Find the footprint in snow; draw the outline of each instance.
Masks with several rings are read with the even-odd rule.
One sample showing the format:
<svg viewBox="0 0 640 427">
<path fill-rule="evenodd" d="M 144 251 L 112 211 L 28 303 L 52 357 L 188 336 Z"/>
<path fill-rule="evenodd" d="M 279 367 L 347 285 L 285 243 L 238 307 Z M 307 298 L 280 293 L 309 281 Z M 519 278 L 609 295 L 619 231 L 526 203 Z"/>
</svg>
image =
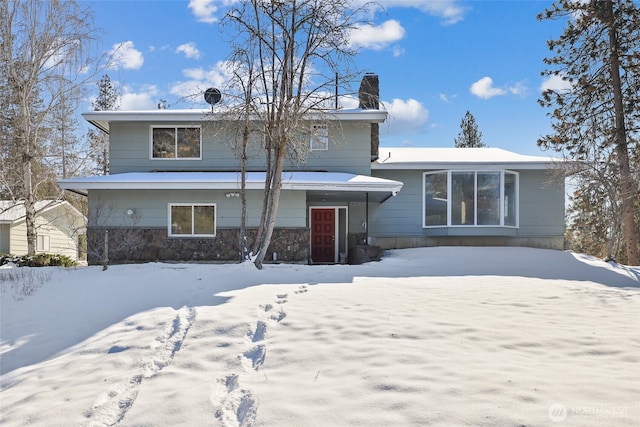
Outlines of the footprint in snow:
<svg viewBox="0 0 640 427">
<path fill-rule="evenodd" d="M 216 418 L 225 426 L 232 426 L 247 427 L 253 425 L 256 417 L 258 405 L 257 401 L 249 390 L 239 387 L 239 376 L 236 374 L 232 374 L 218 380 L 218 384 L 217 389 L 222 390 L 223 397 L 217 400 L 215 392 L 211 397 L 212 402 L 217 408 L 215 414 Z"/>
</svg>

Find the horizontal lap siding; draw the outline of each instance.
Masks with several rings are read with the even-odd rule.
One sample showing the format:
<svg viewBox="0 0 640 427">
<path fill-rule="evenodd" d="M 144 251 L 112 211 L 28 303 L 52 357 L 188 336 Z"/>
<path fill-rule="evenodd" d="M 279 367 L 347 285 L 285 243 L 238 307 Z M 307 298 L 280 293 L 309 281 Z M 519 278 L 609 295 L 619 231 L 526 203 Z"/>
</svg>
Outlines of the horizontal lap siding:
<svg viewBox="0 0 640 427">
<path fill-rule="evenodd" d="M 519 236 L 563 236 L 565 231 L 564 215 L 565 195 L 563 182 L 553 181 L 549 177 L 550 172 L 542 171 L 521 171 L 520 176 L 520 221 Z"/>
<path fill-rule="evenodd" d="M 145 122 L 129 122 L 125 123 L 112 123 L 110 131 L 110 174 L 129 172 L 144 172 L 156 170 L 186 170 L 203 171 L 238 170 L 240 162 L 230 147 L 234 137 L 231 132 L 223 133 L 203 127 L 202 160 L 150 159 L 150 124 Z M 334 171 L 369 175 L 370 171 L 370 123 L 349 123 L 342 126 L 332 126 L 329 130 L 329 149 L 322 151 L 307 151 L 306 162 L 297 163 L 291 160 L 287 161 L 286 169 L 322 171 Z M 255 134 L 249 152 L 249 170 L 264 170 L 264 154 L 259 147 L 259 137 Z M 156 125 L 176 125 L 176 123 L 167 122 Z M 178 125 L 189 126 L 183 123 Z"/>
<path fill-rule="evenodd" d="M 24 255 L 28 253 L 28 248 L 26 234 L 26 223 L 23 221 L 18 223 L 11 227 L 10 250 L 11 254 L 16 255 Z"/>
<path fill-rule="evenodd" d="M 378 170 L 373 172 L 375 177 L 399 181 L 404 183 L 400 192 L 395 196 L 390 198 L 381 204 L 371 204 L 370 211 L 370 235 L 379 236 L 414 236 L 422 234 L 422 171 L 406 170 L 388 171 Z"/>
<path fill-rule="evenodd" d="M 371 170 L 370 153 L 371 149 L 370 142 L 370 135 L 371 129 L 369 123 L 349 123 L 342 126 L 334 126 L 329 128 L 329 138 L 330 140 L 328 150 L 323 150 L 309 151 L 307 154 L 306 163 L 297 166 L 297 168 L 304 170 L 330 171 L 369 175 Z"/>
<path fill-rule="evenodd" d="M 550 181 L 547 171 L 520 171 L 519 213 L 520 225 L 518 229 L 508 228 L 476 227 L 422 228 L 423 178 L 423 171 L 411 170 L 374 170 L 373 175 L 377 177 L 396 180 L 404 183 L 402 190 L 396 196 L 389 199 L 380 205 L 372 204 L 370 211 L 370 235 L 380 237 L 464 236 L 500 236 L 531 237 L 564 236 L 564 183 Z"/>
<path fill-rule="evenodd" d="M 90 205 L 90 212 L 102 212 L 101 218 L 97 222 L 92 218 L 92 225 L 96 226 L 127 227 L 133 226 L 142 227 L 159 227 L 166 228 L 168 223 L 168 203 L 216 203 L 216 228 L 233 227 L 240 227 L 241 202 L 239 197 L 225 197 L 228 191 L 216 190 L 194 190 L 190 191 L 172 190 L 128 190 L 116 191 L 92 190 L 89 195 Z M 304 192 L 298 191 L 283 191 L 281 194 L 279 211 L 276 223 L 276 227 L 306 227 L 306 196 Z M 247 227 L 258 227 L 262 205 L 263 191 L 247 191 L 247 210 L 248 214 Z M 129 209 L 135 209 L 134 218 L 129 217 L 125 212 Z"/>
</svg>

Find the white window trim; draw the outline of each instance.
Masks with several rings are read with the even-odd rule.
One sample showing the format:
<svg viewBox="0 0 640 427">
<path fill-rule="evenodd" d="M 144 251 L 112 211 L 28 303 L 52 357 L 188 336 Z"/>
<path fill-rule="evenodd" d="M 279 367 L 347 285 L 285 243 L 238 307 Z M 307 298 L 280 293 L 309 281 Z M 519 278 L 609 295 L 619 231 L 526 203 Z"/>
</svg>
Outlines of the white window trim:
<svg viewBox="0 0 640 427">
<path fill-rule="evenodd" d="M 422 187 L 422 228 L 430 229 L 437 228 L 510 228 L 515 229 L 519 228 L 519 173 L 511 170 L 491 170 L 477 169 L 475 170 L 438 170 L 423 172 Z M 478 200 L 477 193 L 477 173 L 493 173 L 500 173 L 500 200 L 499 204 L 500 212 L 500 224 L 490 225 L 477 225 L 477 204 Z M 453 225 L 451 216 L 452 214 L 452 195 L 451 191 L 452 175 L 454 173 L 474 173 L 474 189 L 475 193 L 474 202 L 474 225 L 469 225 L 460 224 Z M 433 175 L 440 173 L 447 173 L 447 225 L 426 225 L 426 175 Z M 506 173 L 515 175 L 515 225 L 508 225 L 504 223 L 504 191 L 505 175 Z"/>
<path fill-rule="evenodd" d="M 328 151 L 329 147 L 329 132 L 328 125 L 324 124 L 313 124 L 312 127 L 312 134 L 310 135 L 310 139 L 309 143 L 310 151 Z M 323 147 L 318 148 L 314 148 L 314 143 L 318 144 L 321 140 L 327 140 Z M 325 130 L 322 134 L 319 130 Z"/>
<path fill-rule="evenodd" d="M 203 149 L 202 138 L 202 125 L 191 125 L 178 124 L 174 125 L 149 125 L 149 160 L 156 161 L 182 161 L 184 160 L 189 161 L 198 160 L 202 160 L 202 153 Z M 167 158 L 159 158 L 153 157 L 153 129 L 157 128 L 174 129 L 177 137 L 177 128 L 196 128 L 200 129 L 199 148 L 199 157 L 177 157 L 177 153 L 174 152 L 175 157 Z M 177 139 L 174 146 L 175 150 L 177 150 Z"/>
<path fill-rule="evenodd" d="M 37 244 L 36 245 L 36 250 L 39 252 L 46 252 L 51 250 L 50 247 L 50 236 L 48 235 L 38 234 L 36 240 Z"/>
<path fill-rule="evenodd" d="M 168 205 L 167 226 L 168 236 L 176 238 L 207 238 L 216 237 L 217 231 L 217 214 L 218 212 L 216 203 L 169 203 Z M 194 206 L 214 206 L 214 230 L 213 234 L 197 234 L 193 233 L 195 224 L 194 217 Z M 191 207 L 191 234 L 172 234 L 172 223 L 171 210 L 173 206 L 187 206 Z"/>
</svg>

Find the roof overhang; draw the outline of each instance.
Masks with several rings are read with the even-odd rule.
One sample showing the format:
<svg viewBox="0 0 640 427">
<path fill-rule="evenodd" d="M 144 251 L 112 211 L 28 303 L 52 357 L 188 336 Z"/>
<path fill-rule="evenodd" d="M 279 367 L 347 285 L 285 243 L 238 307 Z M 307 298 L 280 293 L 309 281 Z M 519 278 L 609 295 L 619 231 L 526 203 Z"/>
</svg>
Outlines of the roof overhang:
<svg viewBox="0 0 640 427">
<path fill-rule="evenodd" d="M 58 181 L 61 188 L 85 195 L 91 190 L 227 190 L 239 191 L 241 186 L 241 174 L 237 172 L 134 172 L 128 173 L 80 178 L 63 179 Z M 320 194 L 328 194 L 352 192 L 359 193 L 380 193 L 382 197 L 395 196 L 403 186 L 402 182 L 362 175 L 334 172 L 284 172 L 282 178 L 282 190 L 290 190 L 311 191 Z M 245 189 L 250 190 L 264 190 L 265 172 L 247 172 Z"/>
<path fill-rule="evenodd" d="M 523 155 L 497 148 L 384 148 L 380 147 L 379 152 L 379 157 L 372 165 L 372 170 L 504 170 L 508 169 L 519 170 L 545 170 L 557 167 L 562 160 L 550 157 Z"/>
<path fill-rule="evenodd" d="M 151 124 L 160 122 L 187 123 L 228 120 L 236 120 L 230 114 L 221 112 L 213 112 L 208 109 L 195 109 L 177 110 L 163 109 L 165 110 L 109 111 L 96 111 L 86 112 L 81 115 L 90 123 L 106 133 L 110 133 L 110 122 L 147 122 Z M 310 121 L 361 121 L 373 123 L 381 123 L 386 120 L 388 113 L 382 109 L 354 109 L 334 110 L 323 112 L 313 112 L 306 115 Z M 259 121 L 261 117 L 255 116 L 253 120 Z"/>
</svg>

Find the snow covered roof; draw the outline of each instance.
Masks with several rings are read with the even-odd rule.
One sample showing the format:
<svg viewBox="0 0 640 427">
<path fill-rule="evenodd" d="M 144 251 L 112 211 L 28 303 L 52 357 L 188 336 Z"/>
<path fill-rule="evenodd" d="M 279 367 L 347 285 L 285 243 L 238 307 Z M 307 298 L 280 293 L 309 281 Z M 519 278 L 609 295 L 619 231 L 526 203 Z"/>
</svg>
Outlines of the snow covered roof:
<svg viewBox="0 0 640 427">
<path fill-rule="evenodd" d="M 372 164 L 372 169 L 461 169 L 472 168 L 529 169 L 547 169 L 559 160 L 550 157 L 523 155 L 502 149 L 485 147 L 476 148 L 397 148 L 379 147 L 379 159 Z"/>
<path fill-rule="evenodd" d="M 208 121 L 229 118 L 229 116 L 218 112 L 212 113 L 210 109 L 183 109 L 179 110 L 163 109 L 156 110 L 133 110 L 125 111 L 121 110 L 105 111 L 96 111 L 86 112 L 81 115 L 93 125 L 109 134 L 109 123 L 114 122 L 140 121 L 149 122 L 193 122 Z M 385 121 L 387 117 L 387 112 L 383 110 L 367 109 L 346 109 L 334 111 L 329 111 L 316 119 L 329 120 L 350 121 L 357 120 L 371 122 L 381 123 Z M 310 119 L 315 119 L 311 115 Z"/>
<path fill-rule="evenodd" d="M 133 172 L 112 175 L 65 179 L 58 181 L 61 188 L 86 194 L 88 190 L 101 189 L 117 190 L 146 189 L 170 189 L 193 190 L 199 189 L 214 190 L 240 190 L 241 176 L 239 172 Z M 287 190 L 381 192 L 389 192 L 394 196 L 402 187 L 403 183 L 396 181 L 368 176 L 334 172 L 283 172 L 283 189 Z M 250 190 L 256 189 L 260 190 L 264 189 L 265 172 L 248 172 L 246 180 L 246 188 Z"/>
<path fill-rule="evenodd" d="M 23 219 L 26 215 L 26 210 L 23 202 L 21 201 L 17 202 L 5 200 L 0 200 L 0 223 L 12 223 Z M 68 202 L 59 200 L 44 200 L 35 202 L 35 208 L 38 213 L 55 208 L 63 204 L 68 204 Z"/>
</svg>

